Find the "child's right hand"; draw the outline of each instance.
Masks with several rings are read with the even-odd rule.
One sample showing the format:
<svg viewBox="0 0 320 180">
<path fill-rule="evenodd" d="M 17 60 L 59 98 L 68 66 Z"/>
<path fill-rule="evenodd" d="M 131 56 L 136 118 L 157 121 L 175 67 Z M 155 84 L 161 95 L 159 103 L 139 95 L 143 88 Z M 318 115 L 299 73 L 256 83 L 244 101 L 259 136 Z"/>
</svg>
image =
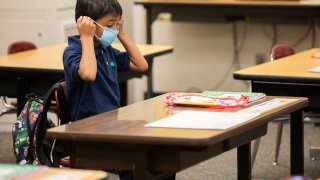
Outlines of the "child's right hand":
<svg viewBox="0 0 320 180">
<path fill-rule="evenodd" d="M 88 37 L 92 37 L 93 38 L 95 34 L 96 28 L 96 26 L 91 18 L 86 16 L 80 16 L 77 20 L 77 26 L 79 34 L 82 38 L 84 36 Z"/>
</svg>

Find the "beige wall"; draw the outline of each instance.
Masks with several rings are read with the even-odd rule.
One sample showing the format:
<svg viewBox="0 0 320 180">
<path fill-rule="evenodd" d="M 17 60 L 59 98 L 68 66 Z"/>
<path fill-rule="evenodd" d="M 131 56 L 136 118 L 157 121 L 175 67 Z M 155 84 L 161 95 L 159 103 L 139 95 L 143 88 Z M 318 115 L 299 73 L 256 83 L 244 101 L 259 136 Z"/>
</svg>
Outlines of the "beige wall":
<svg viewBox="0 0 320 180">
<path fill-rule="evenodd" d="M 0 0 L 0 32 L 1 36 L 0 51 L 0 55 L 5 55 L 7 52 L 7 48 L 9 44 L 15 41 L 25 40 L 34 42 L 38 47 L 41 47 L 50 45 L 60 43 L 64 41 L 64 25 L 69 24 L 74 22 L 74 5 L 77 0 L 34 0 L 30 1 L 14 0 Z"/>
<path fill-rule="evenodd" d="M 186 92 L 210 90 L 241 91 L 245 91 L 249 89 L 249 82 L 234 80 L 232 74 L 237 67 L 233 67 L 233 54 L 232 23 L 206 23 L 176 22 L 159 20 L 154 22 L 152 29 L 153 35 L 153 44 L 168 44 L 174 46 L 174 51 L 172 54 L 163 56 L 155 59 L 154 68 L 154 92 L 181 91 Z M 240 64 L 241 68 L 251 66 L 256 63 L 256 55 L 260 54 L 264 55 L 266 61 L 268 60 L 272 41 L 269 36 L 272 35 L 271 24 L 255 24 L 244 22 L 237 22 L 238 32 L 238 39 L 239 43 L 243 41 L 243 33 L 247 26 L 246 36 L 242 50 L 240 52 Z M 308 24 L 292 25 L 285 25 L 281 24 L 276 26 L 278 34 L 278 43 L 283 43 L 294 44 L 307 32 Z M 137 42 L 145 42 L 145 13 L 143 7 L 135 5 L 135 37 Z M 296 51 L 300 51 L 311 48 L 311 34 L 309 34 L 304 41 L 295 47 Z M 320 41 L 318 36 L 316 42 Z M 316 33 L 318 35 L 318 26 Z M 227 75 L 226 79 L 222 78 Z"/>
<path fill-rule="evenodd" d="M 229 90 L 233 91 L 246 90 L 244 83 L 233 80 L 232 73 L 235 69 L 233 68 L 229 73 L 227 80 L 222 83 L 221 86 L 217 86 L 231 66 L 233 62 L 233 51 L 232 28 L 231 23 L 206 24 L 206 23 L 177 23 L 158 21 L 153 24 L 153 43 L 158 44 L 170 44 L 174 46 L 174 53 L 166 57 L 158 58 L 155 62 L 154 71 L 155 91 L 187 91 L 195 88 L 201 90 Z M 258 24 L 248 24 L 247 33 L 244 45 L 240 53 L 240 65 L 242 68 L 254 65 L 256 54 L 264 54 L 268 61 L 270 49 L 272 42 L 265 34 L 263 30 L 264 25 Z M 278 42 L 293 44 L 307 31 L 307 25 L 278 25 Z M 311 34 L 300 45 L 296 47 L 297 52 L 311 47 Z M 238 22 L 238 29 L 239 43 L 243 40 L 242 33 L 244 29 L 244 22 Z M 271 35 L 271 26 L 267 24 L 264 29 Z"/>
</svg>

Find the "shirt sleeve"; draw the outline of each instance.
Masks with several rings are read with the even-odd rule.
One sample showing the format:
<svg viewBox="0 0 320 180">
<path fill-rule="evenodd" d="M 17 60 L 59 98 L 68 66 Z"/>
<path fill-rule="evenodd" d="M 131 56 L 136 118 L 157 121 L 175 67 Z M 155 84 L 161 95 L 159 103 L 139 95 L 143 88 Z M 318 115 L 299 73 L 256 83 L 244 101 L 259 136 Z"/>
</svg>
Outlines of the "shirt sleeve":
<svg viewBox="0 0 320 180">
<path fill-rule="evenodd" d="M 130 69 L 130 60 L 129 56 L 127 52 L 122 52 L 114 48 L 112 48 L 113 53 L 115 56 L 116 61 L 117 65 L 117 69 L 119 73 L 120 72 L 129 71 Z"/>
<path fill-rule="evenodd" d="M 71 80 L 72 82 L 81 81 L 80 76 L 79 78 L 78 71 L 80 62 L 82 54 L 81 51 L 71 47 L 72 46 L 68 46 L 65 50 L 63 56 L 63 61 L 65 74 L 66 78 Z"/>
</svg>

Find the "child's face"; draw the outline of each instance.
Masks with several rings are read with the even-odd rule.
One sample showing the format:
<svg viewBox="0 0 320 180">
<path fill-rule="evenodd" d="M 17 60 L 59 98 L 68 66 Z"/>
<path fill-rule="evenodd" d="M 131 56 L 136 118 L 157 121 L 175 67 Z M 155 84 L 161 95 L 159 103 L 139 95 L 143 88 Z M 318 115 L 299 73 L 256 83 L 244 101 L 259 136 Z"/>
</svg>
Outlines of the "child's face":
<svg viewBox="0 0 320 180">
<path fill-rule="evenodd" d="M 110 13 L 112 14 L 107 14 L 107 15 L 101 18 L 96 20 L 96 22 L 102 26 L 102 27 L 106 27 L 111 28 L 116 30 L 118 27 L 117 28 L 118 24 L 118 23 L 121 18 L 121 16 L 115 16 L 117 15 Z M 96 31 L 95 34 L 99 37 L 101 37 L 103 32 L 103 29 L 97 25 Z"/>
</svg>

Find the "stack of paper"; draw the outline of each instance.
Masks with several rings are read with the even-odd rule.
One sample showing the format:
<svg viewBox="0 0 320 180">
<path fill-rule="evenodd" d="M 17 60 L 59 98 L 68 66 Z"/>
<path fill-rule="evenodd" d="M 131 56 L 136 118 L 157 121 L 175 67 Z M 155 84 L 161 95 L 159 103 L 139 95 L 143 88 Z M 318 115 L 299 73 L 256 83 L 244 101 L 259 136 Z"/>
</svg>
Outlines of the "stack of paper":
<svg viewBox="0 0 320 180">
<path fill-rule="evenodd" d="M 320 66 L 319 66 L 306 70 L 309 72 L 314 72 L 319 73 L 320 71 Z"/>
<path fill-rule="evenodd" d="M 187 110 L 176 114 L 164 119 L 147 124 L 145 127 L 153 127 L 172 128 L 176 128 L 199 129 L 226 129 L 235 126 L 244 122 L 252 119 L 260 115 L 260 113 L 250 113 L 228 112 L 215 112 L 193 111 L 187 111 Z"/>
<path fill-rule="evenodd" d="M 222 130 L 227 129 L 253 119 L 261 114 L 276 108 L 283 106 L 292 102 L 297 100 L 296 99 L 286 98 L 274 98 L 276 99 L 269 100 L 253 106 L 248 107 L 236 112 L 231 112 L 199 111 L 195 111 L 187 110 L 179 112 L 176 114 L 160 120 L 145 125 L 145 127 L 170 128 L 175 128 L 198 129 L 215 129 Z"/>
</svg>

